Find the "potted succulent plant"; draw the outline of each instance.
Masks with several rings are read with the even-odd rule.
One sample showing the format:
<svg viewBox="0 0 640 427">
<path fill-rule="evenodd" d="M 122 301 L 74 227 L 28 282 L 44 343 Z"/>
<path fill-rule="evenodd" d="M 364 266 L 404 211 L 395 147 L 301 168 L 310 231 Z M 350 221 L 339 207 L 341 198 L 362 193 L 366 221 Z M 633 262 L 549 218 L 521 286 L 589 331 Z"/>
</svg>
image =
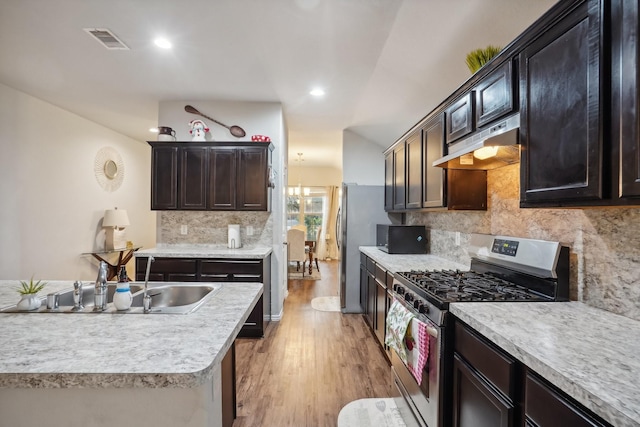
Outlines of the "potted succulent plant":
<svg viewBox="0 0 640 427">
<path fill-rule="evenodd" d="M 17 303 L 17 308 L 21 310 L 25 310 L 29 311 L 34 310 L 40 307 L 41 303 L 40 299 L 37 295 L 38 292 L 43 289 L 47 282 L 41 282 L 39 279 L 35 284 L 32 277 L 29 282 L 24 281 L 20 281 L 20 285 L 17 289 L 21 296 L 21 300 Z"/>
<path fill-rule="evenodd" d="M 483 49 L 477 49 L 472 51 L 467 54 L 466 59 L 466 63 L 470 71 L 474 73 L 495 56 L 503 49 L 500 47 L 490 45 Z"/>
</svg>

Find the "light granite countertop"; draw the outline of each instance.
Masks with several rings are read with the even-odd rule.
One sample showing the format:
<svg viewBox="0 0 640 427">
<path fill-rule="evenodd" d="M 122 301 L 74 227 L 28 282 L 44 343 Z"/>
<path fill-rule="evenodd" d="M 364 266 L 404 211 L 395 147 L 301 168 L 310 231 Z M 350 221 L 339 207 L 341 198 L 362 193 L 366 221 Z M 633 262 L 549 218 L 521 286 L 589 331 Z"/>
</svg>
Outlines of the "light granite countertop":
<svg viewBox="0 0 640 427">
<path fill-rule="evenodd" d="M 265 246 L 243 247 L 236 249 L 230 249 L 225 245 L 216 245 L 178 244 L 164 245 L 160 244 L 153 248 L 140 250 L 134 253 L 134 257 L 146 257 L 150 255 L 157 257 L 196 258 L 218 258 L 241 259 L 262 259 L 267 257 L 272 252 L 272 248 Z"/>
<path fill-rule="evenodd" d="M 616 427 L 640 426 L 640 322 L 577 302 L 527 303 L 472 303 L 451 303 L 450 309 L 452 313 L 517 359 L 601 417 Z"/>
<path fill-rule="evenodd" d="M 222 283 L 222 288 L 195 312 L 188 314 L 150 314 L 30 313 L 0 314 L 0 388 L 87 388 L 127 387 L 131 388 L 194 387 L 203 383 L 227 352 L 262 293 L 262 283 Z M 0 280 L 0 308 L 17 303 L 19 296 L 15 290 L 17 281 Z M 72 281 L 50 281 L 40 295 L 73 288 Z"/>
<path fill-rule="evenodd" d="M 457 269 L 465 271 L 469 269 L 469 265 L 463 264 L 433 255 L 425 254 L 389 254 L 382 251 L 376 246 L 360 246 L 359 250 L 366 255 L 378 263 L 390 272 L 408 271 L 413 269 L 420 270 L 451 269 L 455 270 Z"/>
</svg>

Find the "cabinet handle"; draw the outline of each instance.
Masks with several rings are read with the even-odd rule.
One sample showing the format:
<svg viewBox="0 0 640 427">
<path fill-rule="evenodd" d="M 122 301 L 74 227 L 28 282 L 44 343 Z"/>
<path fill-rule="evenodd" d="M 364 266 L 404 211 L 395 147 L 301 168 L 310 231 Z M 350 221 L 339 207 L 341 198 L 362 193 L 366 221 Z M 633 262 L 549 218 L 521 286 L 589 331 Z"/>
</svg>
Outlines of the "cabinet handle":
<svg viewBox="0 0 640 427">
<path fill-rule="evenodd" d="M 247 322 L 243 324 L 245 325 L 243 326 L 257 326 L 257 323 L 253 322 Z"/>
</svg>

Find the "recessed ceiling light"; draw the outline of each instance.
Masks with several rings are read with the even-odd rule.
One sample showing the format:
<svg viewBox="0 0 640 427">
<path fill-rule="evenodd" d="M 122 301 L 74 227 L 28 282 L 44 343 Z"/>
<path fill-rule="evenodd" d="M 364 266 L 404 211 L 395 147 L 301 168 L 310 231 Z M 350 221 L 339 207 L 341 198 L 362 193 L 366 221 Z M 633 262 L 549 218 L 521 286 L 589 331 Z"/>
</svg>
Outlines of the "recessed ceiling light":
<svg viewBox="0 0 640 427">
<path fill-rule="evenodd" d="M 170 49 L 172 46 L 171 42 L 165 38 L 159 37 L 154 40 L 154 42 L 156 45 L 157 46 L 164 49 Z"/>
<path fill-rule="evenodd" d="M 310 91 L 310 95 L 317 97 L 320 97 L 325 95 L 325 91 L 323 89 L 319 88 L 316 88 Z"/>
<path fill-rule="evenodd" d="M 158 133 L 159 131 L 159 129 L 157 128 L 150 128 L 149 131 L 153 133 Z"/>
</svg>

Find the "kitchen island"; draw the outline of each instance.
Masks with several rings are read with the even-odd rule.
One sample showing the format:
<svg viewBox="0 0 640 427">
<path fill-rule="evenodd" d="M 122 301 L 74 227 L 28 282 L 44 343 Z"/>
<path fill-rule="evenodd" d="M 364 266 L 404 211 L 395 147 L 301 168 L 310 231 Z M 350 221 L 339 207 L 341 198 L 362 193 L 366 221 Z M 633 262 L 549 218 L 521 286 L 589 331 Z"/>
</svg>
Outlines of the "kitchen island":
<svg viewBox="0 0 640 427">
<path fill-rule="evenodd" d="M 69 426 L 111 426 L 116 425 L 157 426 L 221 426 L 221 364 L 229 352 L 241 327 L 262 295 L 263 284 L 234 282 L 232 287 L 224 283 L 221 289 L 196 311 L 186 315 L 168 314 L 21 313 L 0 315 L 0 426 L 62 425 Z M 15 289 L 17 281 L 1 280 L 0 285 L 0 308 L 14 304 L 20 299 Z M 72 281 L 51 281 L 40 295 L 72 288 Z"/>
</svg>

